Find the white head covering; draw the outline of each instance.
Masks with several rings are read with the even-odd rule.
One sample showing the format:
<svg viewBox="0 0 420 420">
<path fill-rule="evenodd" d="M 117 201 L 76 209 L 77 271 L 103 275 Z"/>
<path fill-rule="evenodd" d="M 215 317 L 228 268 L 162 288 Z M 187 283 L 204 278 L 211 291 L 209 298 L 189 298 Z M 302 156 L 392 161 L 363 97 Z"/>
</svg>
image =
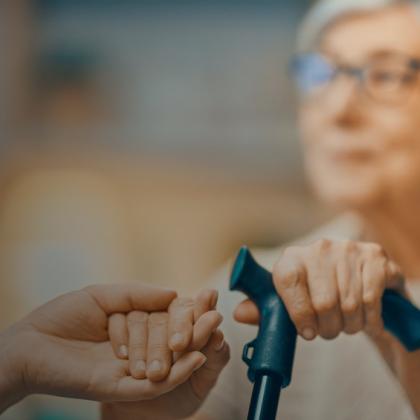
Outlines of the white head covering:
<svg viewBox="0 0 420 420">
<path fill-rule="evenodd" d="M 420 0 L 330 0 L 319 0 L 310 10 L 304 19 L 300 27 L 297 39 L 297 52 L 305 52 L 312 49 L 316 44 L 321 33 L 327 25 L 346 14 L 350 13 L 368 11 L 372 11 L 392 5 L 404 4 L 413 6 L 420 12 Z"/>
</svg>

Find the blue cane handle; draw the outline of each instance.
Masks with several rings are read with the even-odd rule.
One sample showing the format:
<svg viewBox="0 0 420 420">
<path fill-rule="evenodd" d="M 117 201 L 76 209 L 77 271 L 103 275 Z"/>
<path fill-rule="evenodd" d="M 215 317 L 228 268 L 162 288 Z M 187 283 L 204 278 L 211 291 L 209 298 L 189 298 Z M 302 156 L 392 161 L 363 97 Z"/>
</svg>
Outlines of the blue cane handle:
<svg viewBox="0 0 420 420">
<path fill-rule="evenodd" d="M 384 322 L 385 328 L 395 336 L 404 346 L 409 351 L 414 351 L 420 349 L 420 310 L 404 297 L 400 294 L 388 288 L 383 295 L 382 304 L 382 315 Z"/>
</svg>

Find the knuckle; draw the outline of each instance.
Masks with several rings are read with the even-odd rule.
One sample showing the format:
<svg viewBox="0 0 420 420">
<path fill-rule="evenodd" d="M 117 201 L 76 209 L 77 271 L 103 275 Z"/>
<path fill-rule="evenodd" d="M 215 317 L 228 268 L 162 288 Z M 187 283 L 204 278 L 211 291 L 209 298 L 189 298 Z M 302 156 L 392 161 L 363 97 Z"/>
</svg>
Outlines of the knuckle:
<svg viewBox="0 0 420 420">
<path fill-rule="evenodd" d="M 194 300 L 191 298 L 182 297 L 178 298 L 178 304 L 181 306 L 189 308 L 194 306 Z"/>
<path fill-rule="evenodd" d="M 337 304 L 336 299 L 329 297 L 325 297 L 323 298 L 314 300 L 313 305 L 316 312 L 322 314 L 328 313 L 335 309 Z"/>
<path fill-rule="evenodd" d="M 332 240 L 325 238 L 321 238 L 314 242 L 314 244 L 313 244 L 316 250 L 322 253 L 330 250 L 333 244 Z"/>
<path fill-rule="evenodd" d="M 280 288 L 286 289 L 293 288 L 297 287 L 300 283 L 301 277 L 299 270 L 295 269 L 288 268 L 281 271 L 283 272 L 278 272 L 278 276 L 279 280 L 278 284 Z"/>
<path fill-rule="evenodd" d="M 382 256 L 382 255 L 377 257 L 378 262 L 378 266 L 380 267 L 382 273 L 385 275 L 386 271 L 387 271 L 388 259 L 386 256 Z"/>
<path fill-rule="evenodd" d="M 217 293 L 214 289 L 205 289 L 201 291 L 198 296 L 203 299 L 207 301 L 213 298 L 214 294 Z"/>
<path fill-rule="evenodd" d="M 358 244 L 356 241 L 350 240 L 346 240 L 342 242 L 342 246 L 345 252 L 348 253 L 352 253 L 358 250 Z"/>
<path fill-rule="evenodd" d="M 194 300 L 191 298 L 181 297 L 177 297 L 171 304 L 171 309 L 182 309 L 186 310 L 191 309 L 191 311 L 194 307 Z"/>
<path fill-rule="evenodd" d="M 402 271 L 400 267 L 395 262 L 391 260 L 392 261 L 389 261 L 386 267 L 388 275 L 393 276 L 395 276 L 402 275 Z"/>
<path fill-rule="evenodd" d="M 273 267 L 273 275 L 280 277 L 284 276 L 287 272 L 292 271 L 296 270 L 295 269 L 298 265 L 296 259 L 296 255 L 292 255 L 291 253 L 286 251 L 281 257 L 279 260 L 277 260 Z"/>
<path fill-rule="evenodd" d="M 302 318 L 309 318 L 315 316 L 315 314 L 311 304 L 310 300 L 303 296 L 296 296 L 290 308 L 289 312 L 293 313 L 297 316 L 301 317 Z"/>
<path fill-rule="evenodd" d="M 381 245 L 374 243 L 368 243 L 367 245 L 369 254 L 375 257 L 379 257 L 386 258 L 386 253 L 384 249 Z"/>
<path fill-rule="evenodd" d="M 341 303 L 341 307 L 342 311 L 345 315 L 349 315 L 353 314 L 357 312 L 359 308 L 359 303 L 353 298 L 347 298 Z"/>
<path fill-rule="evenodd" d="M 370 291 L 366 291 L 363 295 L 363 304 L 368 307 L 370 307 L 374 306 L 378 303 L 379 299 L 379 294 L 374 290 L 368 290 Z"/>
<path fill-rule="evenodd" d="M 312 309 L 305 307 L 306 308 L 298 309 L 293 311 L 289 311 L 291 312 L 291 316 L 294 320 L 296 325 L 299 326 L 305 326 L 314 322 L 315 314 Z"/>
<path fill-rule="evenodd" d="M 284 258 L 286 257 L 288 258 L 296 256 L 299 253 L 300 247 L 296 246 L 297 245 L 293 245 L 285 248 L 282 253 L 282 257 L 280 258 Z"/>
</svg>

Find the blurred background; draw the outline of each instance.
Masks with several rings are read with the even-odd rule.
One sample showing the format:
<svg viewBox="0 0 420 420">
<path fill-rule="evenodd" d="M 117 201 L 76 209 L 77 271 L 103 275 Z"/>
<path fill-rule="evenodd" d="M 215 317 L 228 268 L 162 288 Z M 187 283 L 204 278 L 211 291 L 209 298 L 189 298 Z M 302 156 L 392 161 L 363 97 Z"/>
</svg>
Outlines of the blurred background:
<svg viewBox="0 0 420 420">
<path fill-rule="evenodd" d="M 0 5 L 0 243 L 0 320 L 3 327 L 53 296 L 92 283 L 139 280 L 191 292 L 204 285 L 213 272 L 230 258 L 241 244 L 264 246 L 278 245 L 302 233 L 331 216 L 311 197 L 304 180 L 295 124 L 295 94 L 286 69 L 293 50 L 296 25 L 311 1 L 179 0 L 1 0 Z M 62 408 L 55 412 L 52 403 L 41 409 L 33 409 L 12 418 L 84 418 L 73 410 L 69 417 Z"/>
</svg>

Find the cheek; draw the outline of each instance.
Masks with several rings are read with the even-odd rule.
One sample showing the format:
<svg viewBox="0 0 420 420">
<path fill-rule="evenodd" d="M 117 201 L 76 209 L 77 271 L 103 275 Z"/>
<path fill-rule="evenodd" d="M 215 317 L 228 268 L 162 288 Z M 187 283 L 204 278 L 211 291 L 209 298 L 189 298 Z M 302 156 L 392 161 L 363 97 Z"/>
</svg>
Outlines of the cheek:
<svg viewBox="0 0 420 420">
<path fill-rule="evenodd" d="M 393 153 L 388 152 L 384 159 L 383 167 L 384 177 L 386 177 L 387 184 L 395 191 L 411 191 L 420 189 L 420 144 L 403 147 L 394 148 Z M 420 141 L 415 142 L 420 143 Z"/>
<path fill-rule="evenodd" d="M 306 165 L 306 171 L 313 186 L 320 196 L 329 201 L 360 204 L 380 200 L 386 197 L 404 194 L 420 188 L 420 106 L 401 109 L 397 109 L 389 107 L 380 109 L 369 109 L 369 118 L 360 126 L 351 128 L 366 141 L 370 142 L 375 153 L 373 158 L 368 161 L 342 165 L 327 158 L 322 147 L 334 127 L 329 126 L 328 121 L 318 108 L 311 106 L 304 106 L 299 115 L 299 125 Z"/>
<path fill-rule="evenodd" d="M 300 135 L 300 139 L 303 145 L 312 143 L 316 142 L 320 131 L 322 132 L 323 128 L 325 128 L 325 124 L 323 114 L 311 104 L 307 105 L 302 105 L 300 111 L 298 115 L 298 128 Z"/>
<path fill-rule="evenodd" d="M 405 112 L 389 112 L 384 119 L 380 129 L 382 135 L 377 138 L 378 144 L 383 146 L 378 148 L 382 170 L 387 179 L 390 184 L 405 182 L 418 181 L 420 177 L 420 112 L 417 112 L 420 108 L 416 107 L 415 109 L 406 108 Z"/>
</svg>

